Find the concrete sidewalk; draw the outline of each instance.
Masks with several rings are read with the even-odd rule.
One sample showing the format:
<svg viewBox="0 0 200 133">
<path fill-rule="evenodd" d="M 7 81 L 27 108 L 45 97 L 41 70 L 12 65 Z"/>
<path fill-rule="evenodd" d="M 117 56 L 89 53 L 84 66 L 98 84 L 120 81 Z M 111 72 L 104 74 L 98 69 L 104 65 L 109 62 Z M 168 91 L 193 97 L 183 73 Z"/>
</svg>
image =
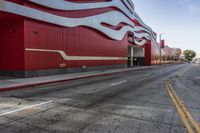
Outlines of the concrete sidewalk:
<svg viewBox="0 0 200 133">
<path fill-rule="evenodd" d="M 113 69 L 102 71 L 97 71 L 87 72 L 77 73 L 67 74 L 48 76 L 40 77 L 28 78 L 24 78 L 6 79 L 8 78 L 4 79 L 1 78 L 0 83 L 0 92 L 12 90 L 21 89 L 25 88 L 30 87 L 41 85 L 49 84 L 52 83 L 56 83 L 61 82 L 74 80 L 87 78 L 99 76 L 107 75 L 124 72 L 131 71 L 147 69 L 151 68 L 160 67 L 158 66 L 145 66 L 143 67 L 125 68 L 117 69 Z"/>
</svg>

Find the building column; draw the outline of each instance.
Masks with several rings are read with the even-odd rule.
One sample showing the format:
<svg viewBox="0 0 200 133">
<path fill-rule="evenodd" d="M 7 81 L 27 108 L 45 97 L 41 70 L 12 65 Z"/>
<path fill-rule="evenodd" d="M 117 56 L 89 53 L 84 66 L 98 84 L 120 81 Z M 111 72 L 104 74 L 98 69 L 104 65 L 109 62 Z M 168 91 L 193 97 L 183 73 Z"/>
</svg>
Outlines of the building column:
<svg viewBox="0 0 200 133">
<path fill-rule="evenodd" d="M 131 60 L 130 64 L 131 62 L 130 66 L 133 67 L 133 61 L 134 53 L 134 49 L 135 48 L 131 47 Z"/>
</svg>

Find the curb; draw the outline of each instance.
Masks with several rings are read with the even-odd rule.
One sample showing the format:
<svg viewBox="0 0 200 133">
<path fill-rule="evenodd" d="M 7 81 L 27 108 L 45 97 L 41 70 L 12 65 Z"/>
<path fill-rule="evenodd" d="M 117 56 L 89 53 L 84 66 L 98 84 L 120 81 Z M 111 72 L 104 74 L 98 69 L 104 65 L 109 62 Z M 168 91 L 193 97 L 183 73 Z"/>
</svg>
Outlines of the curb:
<svg viewBox="0 0 200 133">
<path fill-rule="evenodd" d="M 51 84 L 64 82 L 77 80 L 81 79 L 85 79 L 90 78 L 103 76 L 110 75 L 114 74 L 127 72 L 130 71 L 136 71 L 135 69 L 131 69 L 131 70 L 120 71 L 107 73 L 92 75 L 88 76 L 82 76 L 74 78 L 68 79 L 58 80 L 54 81 L 50 81 L 39 83 L 35 83 L 31 84 L 21 85 L 10 87 L 0 88 L 0 92 L 5 92 L 9 91 L 18 90 L 29 88 L 38 86 Z M 148 67 L 146 68 L 136 69 L 139 70 L 152 69 L 150 68 L 152 67 Z"/>
</svg>

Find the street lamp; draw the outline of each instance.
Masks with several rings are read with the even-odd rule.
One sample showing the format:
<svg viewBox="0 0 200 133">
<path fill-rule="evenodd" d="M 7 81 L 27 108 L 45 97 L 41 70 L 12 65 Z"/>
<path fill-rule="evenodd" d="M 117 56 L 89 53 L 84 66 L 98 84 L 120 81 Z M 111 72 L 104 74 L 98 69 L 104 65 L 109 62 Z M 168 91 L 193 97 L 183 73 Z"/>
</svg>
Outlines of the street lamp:
<svg viewBox="0 0 200 133">
<path fill-rule="evenodd" d="M 162 35 L 167 34 L 165 33 L 166 32 L 162 33 L 159 35 L 159 39 L 160 49 L 160 66 L 162 63 L 162 58 L 161 60 L 162 56 L 162 52 L 161 49 L 162 49 L 161 45 L 162 41 Z"/>
</svg>

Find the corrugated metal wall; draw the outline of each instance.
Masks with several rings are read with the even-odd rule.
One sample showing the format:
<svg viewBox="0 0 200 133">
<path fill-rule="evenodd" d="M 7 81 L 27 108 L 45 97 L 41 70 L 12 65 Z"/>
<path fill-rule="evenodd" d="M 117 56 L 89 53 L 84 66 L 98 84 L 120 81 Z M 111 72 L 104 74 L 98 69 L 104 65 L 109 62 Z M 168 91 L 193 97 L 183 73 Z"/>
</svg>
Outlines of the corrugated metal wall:
<svg viewBox="0 0 200 133">
<path fill-rule="evenodd" d="M 0 71 L 8 71 L 13 70 L 11 71 L 18 70 L 24 70 L 24 19 L 21 17 L 14 15 L 9 14 L 2 12 L 0 12 L 0 54 Z"/>
<path fill-rule="evenodd" d="M 86 61 L 74 61 L 64 60 L 59 53 L 51 52 L 47 52 L 25 51 L 26 48 L 39 49 L 57 50 L 61 50 L 65 52 L 68 56 L 88 56 L 111 57 L 128 57 L 128 39 L 127 34 L 122 41 L 116 41 L 109 38 L 96 30 L 85 27 L 68 28 L 42 22 L 26 18 L 16 17 L 21 19 L 13 20 L 6 20 L 4 24 L 12 25 L 17 29 L 13 34 L 7 33 L 6 25 L 1 27 L 0 35 L 4 37 L 3 44 L 7 44 L 0 46 L 3 50 L 2 55 L 0 58 L 3 63 L 0 65 L 1 69 L 20 70 L 36 70 L 57 69 L 63 67 L 69 68 L 76 67 L 81 67 L 84 65 L 91 66 L 115 65 L 120 64 L 127 64 L 127 60 L 121 60 L 115 61 L 111 60 L 107 61 L 106 60 Z M 74 18 L 86 17 L 114 10 L 118 10 L 112 7 L 95 9 L 90 10 L 72 11 L 60 11 L 51 9 L 34 4 L 24 0 L 17 1 L 13 0 L 11 1 L 17 2 L 26 6 L 31 7 L 45 11 L 56 15 Z M 151 44 L 150 40 L 148 43 L 143 46 L 145 49 L 145 64 L 148 65 L 153 64 L 157 64 L 157 48 Z M 10 14 L 7 14 L 6 18 L 10 18 Z M 124 24 L 119 24 L 118 28 Z M 104 0 L 98 0 L 101 1 L 106 1 Z M 4 17 L 2 15 L 0 18 Z"/>
<path fill-rule="evenodd" d="M 26 19 L 25 24 L 25 48 L 43 49 L 56 50 L 61 50 L 65 52 L 69 56 L 89 56 L 112 57 L 127 57 L 128 47 L 127 36 L 121 41 L 115 41 L 110 39 L 99 32 L 95 30 L 86 27 L 66 28 L 57 26 Z M 66 61 L 57 53 L 40 52 L 36 52 L 26 51 L 26 70 L 50 69 L 59 68 L 60 64 L 65 63 L 67 68 L 74 67 L 82 67 L 83 65 L 92 66 L 106 65 L 123 64 L 127 64 L 127 61 Z"/>
<path fill-rule="evenodd" d="M 25 22 L 25 48 L 45 49 L 56 50 L 60 50 L 64 51 L 67 55 L 72 56 L 83 56 L 118 57 L 127 57 L 128 49 L 128 43 L 126 35 L 122 41 L 116 41 L 109 38 L 104 35 L 96 30 L 85 27 L 80 27 L 72 28 L 62 27 L 37 21 L 26 19 Z M 35 70 L 54 69 L 59 68 L 64 66 L 67 68 L 78 67 L 82 67 L 83 65 L 90 66 L 115 65 L 118 64 L 127 64 L 127 61 L 103 61 L 99 60 L 93 61 L 67 61 L 62 58 L 58 53 L 39 52 L 25 51 L 26 59 L 26 70 Z M 90 16 L 110 11 L 117 10 L 112 7 L 92 10 L 70 11 L 62 11 L 54 10 L 39 6 L 35 6 L 33 3 L 26 2 L 25 5 L 27 6 L 36 8 L 54 14 L 61 16 L 76 18 Z"/>
</svg>

